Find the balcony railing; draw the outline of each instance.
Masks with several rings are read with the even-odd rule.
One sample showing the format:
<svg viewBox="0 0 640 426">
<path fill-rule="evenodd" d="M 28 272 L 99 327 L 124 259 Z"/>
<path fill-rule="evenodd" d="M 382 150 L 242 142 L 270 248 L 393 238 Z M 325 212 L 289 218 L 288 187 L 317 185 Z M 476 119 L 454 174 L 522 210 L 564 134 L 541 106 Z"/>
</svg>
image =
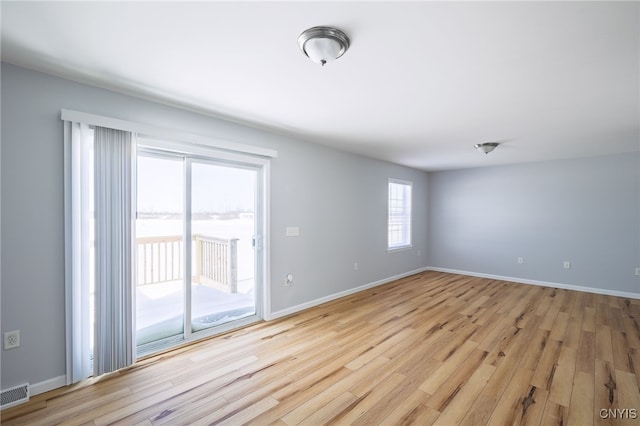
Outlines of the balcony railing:
<svg viewBox="0 0 640 426">
<path fill-rule="evenodd" d="M 192 282 L 198 283 L 232 293 L 237 293 L 237 276 L 238 272 L 237 263 L 237 238 L 222 238 L 198 234 L 192 237 L 192 255 L 193 259 Z M 144 237 L 136 239 L 137 269 L 137 286 L 147 285 L 179 280 L 183 279 L 183 247 L 182 236 L 177 235 L 173 236 Z"/>
<path fill-rule="evenodd" d="M 193 281 L 206 285 L 219 288 L 230 293 L 237 293 L 237 277 L 238 273 L 237 262 L 237 238 L 227 239 L 202 235 L 194 235 L 195 249 L 193 253 L 195 261 L 195 267 Z"/>
</svg>

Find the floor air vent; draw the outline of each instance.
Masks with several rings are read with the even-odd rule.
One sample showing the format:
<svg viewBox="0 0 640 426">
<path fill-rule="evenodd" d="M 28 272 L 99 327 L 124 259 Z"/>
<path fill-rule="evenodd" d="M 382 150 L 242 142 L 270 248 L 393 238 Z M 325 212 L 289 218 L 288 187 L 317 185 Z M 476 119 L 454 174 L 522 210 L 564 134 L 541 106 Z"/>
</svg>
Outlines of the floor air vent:
<svg viewBox="0 0 640 426">
<path fill-rule="evenodd" d="M 24 402 L 28 401 L 30 396 L 29 391 L 29 384 L 28 383 L 21 385 L 9 389 L 1 391 L 1 408 L 4 409 Z"/>
</svg>

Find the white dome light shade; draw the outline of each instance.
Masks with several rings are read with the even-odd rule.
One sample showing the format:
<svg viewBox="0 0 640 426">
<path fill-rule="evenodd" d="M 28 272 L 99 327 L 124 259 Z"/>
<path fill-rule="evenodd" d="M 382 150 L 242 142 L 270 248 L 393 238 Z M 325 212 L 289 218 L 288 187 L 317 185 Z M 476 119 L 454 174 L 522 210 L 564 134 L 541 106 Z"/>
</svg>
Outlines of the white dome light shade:
<svg viewBox="0 0 640 426">
<path fill-rule="evenodd" d="M 323 65 L 336 59 L 342 48 L 339 42 L 331 38 L 314 38 L 307 41 L 304 45 L 304 51 L 311 60 L 319 64 Z"/>
<path fill-rule="evenodd" d="M 298 44 L 303 53 L 315 62 L 323 66 L 328 62 L 330 62 L 342 56 L 349 47 L 350 43 L 349 38 L 341 31 L 334 28 L 322 26 L 313 27 L 303 32 L 298 39 Z"/>
<path fill-rule="evenodd" d="M 476 144 L 474 147 L 481 152 L 485 154 L 487 154 L 493 151 L 499 144 L 500 143 L 491 142 L 486 143 Z"/>
</svg>

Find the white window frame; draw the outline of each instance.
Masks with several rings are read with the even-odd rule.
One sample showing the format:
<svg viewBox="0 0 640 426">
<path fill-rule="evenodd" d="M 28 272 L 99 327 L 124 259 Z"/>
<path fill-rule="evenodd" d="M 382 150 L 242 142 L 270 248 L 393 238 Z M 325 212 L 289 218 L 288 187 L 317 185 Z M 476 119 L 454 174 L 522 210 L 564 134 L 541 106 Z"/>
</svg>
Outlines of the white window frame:
<svg viewBox="0 0 640 426">
<path fill-rule="evenodd" d="M 412 247 L 412 206 L 413 182 L 390 178 L 388 180 L 388 204 L 387 227 L 387 250 L 390 252 L 400 250 L 408 249 Z M 395 212 L 391 209 L 394 209 L 392 196 L 396 193 L 392 193 L 393 188 L 398 185 L 406 187 L 401 192 L 403 193 L 402 200 L 400 200 L 402 204 L 401 208 L 400 217 L 401 222 L 399 224 L 393 217 Z M 402 234 L 400 242 L 392 241 L 391 235 L 394 231 L 391 226 L 399 226 L 401 227 L 400 233 Z"/>
</svg>

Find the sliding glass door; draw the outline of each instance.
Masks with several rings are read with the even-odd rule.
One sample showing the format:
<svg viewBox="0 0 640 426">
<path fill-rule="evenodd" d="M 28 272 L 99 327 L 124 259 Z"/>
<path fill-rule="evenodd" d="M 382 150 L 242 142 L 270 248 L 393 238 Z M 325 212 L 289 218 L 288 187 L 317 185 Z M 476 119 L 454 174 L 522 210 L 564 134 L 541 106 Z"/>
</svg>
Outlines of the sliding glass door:
<svg viewBox="0 0 640 426">
<path fill-rule="evenodd" d="M 137 165 L 136 273 L 136 325 L 138 354 L 143 355 L 186 341 L 232 328 L 257 319 L 260 313 L 260 248 L 255 243 L 262 233 L 261 166 L 210 157 L 145 148 L 139 151 Z"/>
<path fill-rule="evenodd" d="M 184 160 L 178 157 L 139 155 L 137 161 L 137 208 L 136 231 L 136 339 L 138 347 L 152 349 L 155 342 L 181 341 L 184 333 L 185 296 L 184 283 L 184 226 L 185 222 L 184 201 Z"/>
<path fill-rule="evenodd" d="M 192 234 L 191 331 L 196 332 L 217 325 L 256 314 L 255 265 L 253 243 L 256 232 L 256 170 L 241 168 L 209 162 L 191 162 L 191 230 Z"/>
</svg>

